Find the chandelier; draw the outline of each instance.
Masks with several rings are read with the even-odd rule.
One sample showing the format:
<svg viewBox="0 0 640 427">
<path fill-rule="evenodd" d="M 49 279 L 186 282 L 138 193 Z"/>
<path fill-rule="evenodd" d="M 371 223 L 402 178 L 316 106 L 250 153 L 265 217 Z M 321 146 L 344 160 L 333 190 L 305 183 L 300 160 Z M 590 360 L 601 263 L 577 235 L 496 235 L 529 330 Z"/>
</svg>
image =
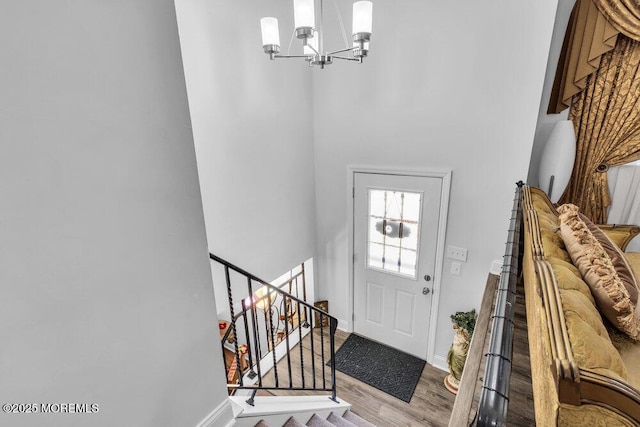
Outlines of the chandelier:
<svg viewBox="0 0 640 427">
<path fill-rule="evenodd" d="M 261 19 L 262 40 L 264 51 L 272 60 L 278 58 L 304 58 L 310 66 L 319 65 L 322 69 L 326 65 L 331 64 L 335 58 L 362 63 L 363 58 L 367 56 L 372 29 L 372 1 L 357 1 L 353 3 L 352 40 L 352 45 L 348 42 L 343 22 L 335 0 L 333 1 L 345 44 L 345 48 L 334 51 L 326 51 L 324 48 L 323 31 L 324 9 L 323 0 L 319 1 L 320 17 L 318 26 L 315 25 L 315 7 L 314 0 L 293 0 L 295 29 L 291 37 L 288 50 L 286 55 L 280 55 L 280 42 L 278 20 L 273 17 L 266 17 Z M 294 36 L 302 40 L 303 50 L 303 55 L 292 55 L 290 51 Z M 345 54 L 350 51 L 353 56 L 341 56 L 337 54 Z"/>
</svg>

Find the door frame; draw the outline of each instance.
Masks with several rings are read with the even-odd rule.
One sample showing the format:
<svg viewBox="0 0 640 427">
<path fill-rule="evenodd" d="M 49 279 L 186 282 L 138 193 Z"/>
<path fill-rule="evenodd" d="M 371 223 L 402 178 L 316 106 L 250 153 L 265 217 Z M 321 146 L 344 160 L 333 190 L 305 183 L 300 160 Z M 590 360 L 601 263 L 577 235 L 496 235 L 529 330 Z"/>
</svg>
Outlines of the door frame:
<svg viewBox="0 0 640 427">
<path fill-rule="evenodd" d="M 440 202 L 434 270 L 428 337 L 427 353 L 425 357 L 428 363 L 433 364 L 434 355 L 441 282 L 441 278 L 443 273 L 444 253 L 452 170 L 448 169 L 430 169 L 418 170 L 409 168 L 359 165 L 347 165 L 348 177 L 348 231 L 348 260 L 349 289 L 347 305 L 351 311 L 347 320 L 347 331 L 354 332 L 354 314 L 355 310 L 354 291 L 354 240 L 355 174 L 360 173 L 438 178 L 442 179 L 441 195 Z"/>
</svg>

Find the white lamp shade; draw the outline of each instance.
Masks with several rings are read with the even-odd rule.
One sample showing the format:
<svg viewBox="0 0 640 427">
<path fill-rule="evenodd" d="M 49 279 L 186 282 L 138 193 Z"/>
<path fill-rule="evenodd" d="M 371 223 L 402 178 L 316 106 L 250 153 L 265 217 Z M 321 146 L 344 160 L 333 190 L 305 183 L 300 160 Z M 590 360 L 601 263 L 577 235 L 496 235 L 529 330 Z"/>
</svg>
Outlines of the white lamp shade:
<svg viewBox="0 0 640 427">
<path fill-rule="evenodd" d="M 294 0 L 294 20 L 295 28 L 309 27 L 314 28 L 315 19 L 314 0 Z"/>
<path fill-rule="evenodd" d="M 279 32 L 278 25 L 278 19 L 271 17 L 266 17 L 261 19 L 261 23 L 262 37 L 263 46 L 268 45 L 275 45 L 280 46 Z"/>
<path fill-rule="evenodd" d="M 353 34 L 362 33 L 372 33 L 372 8 L 373 6 L 371 1 L 356 1 L 353 5 L 353 21 L 352 30 Z"/>
<path fill-rule="evenodd" d="M 314 37 L 312 38 L 308 38 L 306 42 L 314 48 L 312 50 L 308 45 L 304 45 L 303 49 L 304 51 L 304 55 L 312 55 L 310 56 L 316 55 L 316 52 L 318 52 L 318 37 Z"/>
<path fill-rule="evenodd" d="M 569 120 L 561 120 L 555 124 L 550 134 L 543 151 L 539 168 L 539 185 L 541 189 L 547 192 L 551 202 L 556 203 L 562 195 L 570 179 L 575 160 L 576 146 L 576 140 L 573 122 Z"/>
</svg>

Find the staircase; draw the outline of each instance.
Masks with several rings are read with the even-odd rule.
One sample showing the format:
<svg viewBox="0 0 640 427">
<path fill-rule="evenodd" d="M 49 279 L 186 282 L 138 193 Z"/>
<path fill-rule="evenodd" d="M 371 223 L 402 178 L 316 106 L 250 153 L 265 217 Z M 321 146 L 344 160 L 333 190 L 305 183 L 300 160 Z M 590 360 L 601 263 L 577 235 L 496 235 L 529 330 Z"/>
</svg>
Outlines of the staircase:
<svg viewBox="0 0 640 427">
<path fill-rule="evenodd" d="M 228 318 L 219 320 L 221 349 L 224 357 L 226 378 L 234 415 L 233 427 L 266 427 L 325 426 L 330 427 L 375 426 L 350 411 L 351 405 L 336 398 L 335 343 L 336 318 L 308 303 L 303 264 L 300 273 L 291 275 L 290 279 L 280 286 L 275 286 L 210 253 L 214 282 L 226 284 L 229 307 Z"/>
<path fill-rule="evenodd" d="M 281 427 L 366 427 L 375 427 L 375 425 L 365 420 L 349 410 L 347 410 L 341 415 L 336 414 L 336 412 L 331 412 L 326 419 L 317 414 L 313 414 L 305 424 L 292 415 Z M 263 420 L 262 420 L 256 424 L 255 427 L 280 427 L 272 425 Z"/>
<path fill-rule="evenodd" d="M 214 279 L 226 284 L 229 308 L 228 318 L 219 320 L 221 335 L 221 345 L 224 358 L 228 390 L 231 395 L 249 397 L 246 401 L 252 407 L 257 391 L 288 391 L 300 394 L 330 392 L 330 399 L 337 403 L 335 376 L 335 331 L 337 327 L 337 319 L 307 302 L 303 267 L 301 273 L 302 289 L 299 291 L 297 275 L 287 281 L 290 293 L 265 281 L 213 254 L 209 254 L 213 264 Z M 303 348 L 302 341 L 311 343 L 309 349 Z M 286 360 L 286 366 L 277 365 L 280 360 Z"/>
</svg>

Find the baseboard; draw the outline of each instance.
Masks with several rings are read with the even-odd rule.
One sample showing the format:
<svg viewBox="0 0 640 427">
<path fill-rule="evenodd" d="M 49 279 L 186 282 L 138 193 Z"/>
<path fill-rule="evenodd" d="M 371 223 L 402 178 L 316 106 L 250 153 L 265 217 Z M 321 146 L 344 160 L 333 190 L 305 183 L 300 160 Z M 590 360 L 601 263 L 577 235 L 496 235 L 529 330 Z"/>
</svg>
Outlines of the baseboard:
<svg viewBox="0 0 640 427">
<path fill-rule="evenodd" d="M 196 427 L 210 427 L 229 426 L 233 425 L 234 421 L 234 416 L 232 408 L 231 401 L 226 397 L 223 402 L 204 418 Z"/>
<path fill-rule="evenodd" d="M 345 332 L 350 333 L 352 332 L 351 328 L 349 326 L 349 322 L 345 320 L 341 319 L 338 319 L 338 323 L 337 328 Z"/>
<path fill-rule="evenodd" d="M 433 366 L 442 370 L 445 372 L 449 372 L 449 369 L 448 364 L 445 357 L 438 355 L 434 355 L 433 358 L 433 362 L 432 364 Z"/>
</svg>

